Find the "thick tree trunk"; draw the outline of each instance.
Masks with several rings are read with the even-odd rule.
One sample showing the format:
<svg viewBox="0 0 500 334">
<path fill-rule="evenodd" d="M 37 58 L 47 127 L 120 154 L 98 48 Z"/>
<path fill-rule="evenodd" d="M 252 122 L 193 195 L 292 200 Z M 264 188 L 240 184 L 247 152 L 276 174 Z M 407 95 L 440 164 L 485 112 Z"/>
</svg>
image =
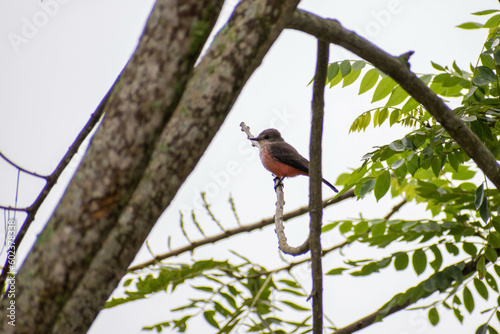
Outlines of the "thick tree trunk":
<svg viewBox="0 0 500 334">
<path fill-rule="evenodd" d="M 16 331 L 20 333 L 51 333 L 57 316 L 77 287 L 94 257 L 103 244 L 132 195 L 147 165 L 156 141 L 178 102 L 203 45 L 213 26 L 222 5 L 222 0 L 217 6 L 211 1 L 160 0 L 153 9 L 137 49 L 115 85 L 106 107 L 106 115 L 69 187 L 21 270 L 16 280 L 16 328 L 11 327 L 2 322 L 5 331 Z M 83 313 L 83 318 L 90 324 L 97 309 Z"/>
<path fill-rule="evenodd" d="M 217 37 L 206 56 L 193 73 L 187 87 L 185 84 L 203 44 L 214 23 L 221 5 L 206 1 L 159 0 L 152 12 L 137 50 L 115 86 L 106 109 L 106 116 L 76 174 L 59 205 L 17 277 L 16 328 L 1 322 L 0 328 L 8 333 L 79 333 L 87 330 L 122 276 L 159 216 L 168 205 L 205 150 L 227 115 L 243 86 L 281 32 L 287 19 L 296 7 L 298 0 L 251 0 L 240 4 L 225 28 Z"/>
</svg>

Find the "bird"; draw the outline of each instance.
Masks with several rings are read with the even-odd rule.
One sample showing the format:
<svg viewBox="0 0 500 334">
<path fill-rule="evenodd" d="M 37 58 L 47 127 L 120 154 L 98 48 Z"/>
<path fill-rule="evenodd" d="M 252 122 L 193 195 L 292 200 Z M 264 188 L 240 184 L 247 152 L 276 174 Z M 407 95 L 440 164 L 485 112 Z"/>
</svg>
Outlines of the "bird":
<svg viewBox="0 0 500 334">
<path fill-rule="evenodd" d="M 285 177 L 292 177 L 300 175 L 304 175 L 309 176 L 309 161 L 298 153 L 298 151 L 284 140 L 278 130 L 272 128 L 262 131 L 256 138 L 248 138 L 259 143 L 260 156 L 263 166 L 281 180 Z M 322 182 L 329 186 L 333 191 L 338 192 L 337 188 L 324 178 L 322 178 Z"/>
</svg>

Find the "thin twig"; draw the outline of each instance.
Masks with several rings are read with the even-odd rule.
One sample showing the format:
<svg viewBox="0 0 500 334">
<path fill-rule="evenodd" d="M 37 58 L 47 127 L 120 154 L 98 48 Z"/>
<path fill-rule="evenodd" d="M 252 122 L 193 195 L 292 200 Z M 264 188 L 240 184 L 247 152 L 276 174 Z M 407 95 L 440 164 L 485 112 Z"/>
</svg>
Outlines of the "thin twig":
<svg viewBox="0 0 500 334">
<path fill-rule="evenodd" d="M 228 202 L 229 201 L 231 207 L 231 211 L 232 211 L 238 226 L 241 226 L 241 222 L 237 213 L 235 203 L 233 198 L 231 194 L 229 196 Z"/>
<path fill-rule="evenodd" d="M 406 198 L 392 208 L 392 210 L 383 218 L 386 220 L 390 219 L 391 216 L 397 212 L 407 203 L 407 199 Z"/>
<path fill-rule="evenodd" d="M 215 243 L 234 235 L 259 229 L 274 223 L 274 217 L 269 217 L 258 222 L 231 229 L 227 229 L 225 232 L 203 239 L 194 241 L 189 245 L 184 246 L 159 255 L 152 259 L 136 265 L 129 267 L 127 271 L 130 272 L 146 268 L 168 258 L 174 257 L 186 252 L 192 251 L 197 248 L 205 245 Z M 354 190 L 352 189 L 340 195 L 339 195 L 334 198 L 330 198 L 323 201 L 323 207 L 325 208 L 331 205 L 342 202 L 347 199 L 355 197 Z M 283 219 L 286 221 L 300 216 L 309 212 L 309 206 L 304 206 L 283 215 Z"/>
<path fill-rule="evenodd" d="M 1 152 L 0 153 L 0 157 L 4 159 L 4 160 L 15 168 L 27 174 L 31 175 L 35 177 L 40 178 L 47 180 L 50 176 L 41 175 L 37 173 L 29 171 L 20 166 L 12 161 L 8 158 Z"/>
<path fill-rule="evenodd" d="M 210 208 L 212 206 L 207 202 L 206 197 L 206 193 L 202 191 L 201 196 L 203 203 L 203 207 L 204 207 L 211 218 L 222 231 L 225 231 L 224 227 L 221 224 L 219 220 L 215 217 L 214 213 L 213 213 Z"/>
<path fill-rule="evenodd" d="M 18 249 L 23 238 L 34 219 L 38 210 L 48 195 L 62 173 L 79 149 L 82 144 L 98 123 L 102 116 L 111 91 L 110 89 L 88 121 L 76 138 L 52 174 L 46 177 L 47 182 L 37 198 L 30 207 L 25 210 L 21 210 L 27 212 L 27 216 L 12 245 L 13 249 Z M 3 287 L 8 273 L 8 262 L 6 261 L 0 276 L 0 287 Z"/>
<path fill-rule="evenodd" d="M 191 214 L 192 220 L 198 230 L 202 235 L 203 237 L 207 237 L 206 236 L 203 230 L 197 220 L 196 215 L 194 210 L 191 210 Z"/>
</svg>

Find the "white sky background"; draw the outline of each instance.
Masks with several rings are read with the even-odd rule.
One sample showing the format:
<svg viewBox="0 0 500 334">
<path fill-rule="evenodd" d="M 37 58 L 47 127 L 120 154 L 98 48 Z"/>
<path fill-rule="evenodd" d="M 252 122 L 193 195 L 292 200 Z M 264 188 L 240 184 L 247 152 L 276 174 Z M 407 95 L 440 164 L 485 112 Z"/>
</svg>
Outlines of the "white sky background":
<svg viewBox="0 0 500 334">
<path fill-rule="evenodd" d="M 23 167 L 41 174 L 50 174 L 124 66 L 134 49 L 150 10 L 153 1 L 96 1 L 60 0 L 43 22 L 43 11 L 38 0 L 20 2 L 2 0 L 0 6 L 0 151 Z M 244 121 L 256 136 L 261 130 L 271 127 L 279 128 L 284 138 L 307 157 L 309 144 L 311 87 L 305 87 L 315 72 L 316 39 L 295 31 L 285 31 L 248 82 L 222 127 L 197 166 L 151 233 L 148 243 L 155 253 L 165 253 L 168 236 L 172 234 L 172 248 L 186 244 L 179 230 L 179 210 L 188 216 L 194 208 L 207 233 L 219 233 L 200 207 L 199 192 L 206 191 L 214 212 L 227 228 L 236 226 L 227 201 L 232 193 L 242 223 L 251 223 L 274 214 L 275 197 L 271 175 L 261 165 L 257 154 L 240 130 L 239 123 Z M 495 0 L 423 0 L 331 1 L 310 0 L 301 2 L 300 7 L 324 17 L 339 19 L 344 26 L 357 32 L 391 54 L 398 55 L 414 49 L 411 69 L 418 73 L 434 73 L 429 60 L 449 66 L 455 59 L 460 67 L 467 69 L 470 62 L 475 63 L 485 38 L 485 31 L 466 31 L 454 27 L 466 21 L 481 21 L 468 13 L 499 7 Z M 385 126 L 362 133 L 347 133 L 352 122 L 362 112 L 379 105 L 370 105 L 371 93 L 357 96 L 359 83 L 344 89 L 337 87 L 326 92 L 326 101 L 323 148 L 323 176 L 333 182 L 342 173 L 359 166 L 361 157 L 375 146 L 389 143 L 407 131 Z M 396 293 L 404 291 L 421 280 L 410 269 L 397 273 L 389 270 L 365 279 L 349 277 L 325 277 L 325 313 L 339 326 L 346 325 L 374 311 Z M 136 333 L 144 326 L 178 317 L 167 310 L 183 303 L 190 290 L 186 288 L 173 296 L 162 294 L 148 300 L 101 312 L 89 333 Z M 477 298 L 475 310 L 462 327 L 450 312 L 439 308 L 441 321 L 436 329 L 428 323 L 426 311 L 401 312 L 388 318 L 381 324 L 371 326 L 361 333 L 396 333 L 401 334 L 450 332 L 471 334 L 486 318 L 478 312 L 487 306 Z M 228 252 L 234 250 L 271 269 L 281 265 L 277 251 L 277 242 L 273 227 L 238 236 L 230 240 L 194 251 L 194 258 L 237 259 Z M 324 221 L 358 217 L 361 209 L 365 217 L 383 217 L 399 199 L 385 198 L 378 203 L 369 196 L 361 201 L 351 200 L 325 210 Z M 27 239 L 32 243 L 47 220 L 78 162 L 76 158 L 65 173 L 38 215 Z M 308 200 L 308 178 L 300 177 L 285 181 L 286 211 L 305 205 Z M 0 160 L 0 205 L 13 205 L 17 172 Z M 43 183 L 22 173 L 20 184 L 18 207 L 27 206 L 35 199 Z M 286 226 L 290 244 L 302 243 L 308 227 L 308 219 L 307 215 Z M 351 247 L 344 252 L 352 259 L 382 256 L 387 252 L 376 252 L 360 247 Z M 396 217 L 408 218 L 426 216 L 422 207 L 405 207 Z M 338 47 L 332 47 L 330 61 L 358 58 Z M 342 260 L 336 252 L 325 258 L 324 271 L 340 265 Z M 190 325 L 189 333 L 212 332 L 202 319 Z M 308 267 L 295 271 L 305 287 L 310 288 Z M 342 237 L 329 235 L 324 238 L 325 247 L 341 242 Z M 12 33 L 26 37 L 25 42 L 16 46 L 11 43 Z M 227 6 L 217 26 L 217 31 L 230 14 L 231 7 Z M 149 259 L 150 255 L 143 248 L 134 264 Z M 190 254 L 170 261 L 190 262 Z M 35 22 L 40 25 L 35 31 L 23 28 Z M 23 243 L 19 257 L 24 257 L 29 246 Z M 332 196 L 331 189 L 323 187 L 324 196 Z M 191 240 L 201 237 L 193 228 Z"/>
</svg>

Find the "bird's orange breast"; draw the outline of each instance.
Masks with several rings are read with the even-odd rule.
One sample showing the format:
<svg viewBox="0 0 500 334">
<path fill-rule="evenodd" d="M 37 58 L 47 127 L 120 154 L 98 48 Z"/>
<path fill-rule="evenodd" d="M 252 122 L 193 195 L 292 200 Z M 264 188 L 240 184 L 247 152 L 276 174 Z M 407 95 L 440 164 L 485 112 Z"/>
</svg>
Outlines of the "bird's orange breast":
<svg viewBox="0 0 500 334">
<path fill-rule="evenodd" d="M 284 177 L 293 177 L 299 175 L 308 175 L 308 174 L 298 169 L 286 164 L 281 162 L 270 154 L 265 146 L 261 148 L 260 155 L 261 160 L 265 168 L 271 172 L 276 176 L 281 178 Z"/>
</svg>

